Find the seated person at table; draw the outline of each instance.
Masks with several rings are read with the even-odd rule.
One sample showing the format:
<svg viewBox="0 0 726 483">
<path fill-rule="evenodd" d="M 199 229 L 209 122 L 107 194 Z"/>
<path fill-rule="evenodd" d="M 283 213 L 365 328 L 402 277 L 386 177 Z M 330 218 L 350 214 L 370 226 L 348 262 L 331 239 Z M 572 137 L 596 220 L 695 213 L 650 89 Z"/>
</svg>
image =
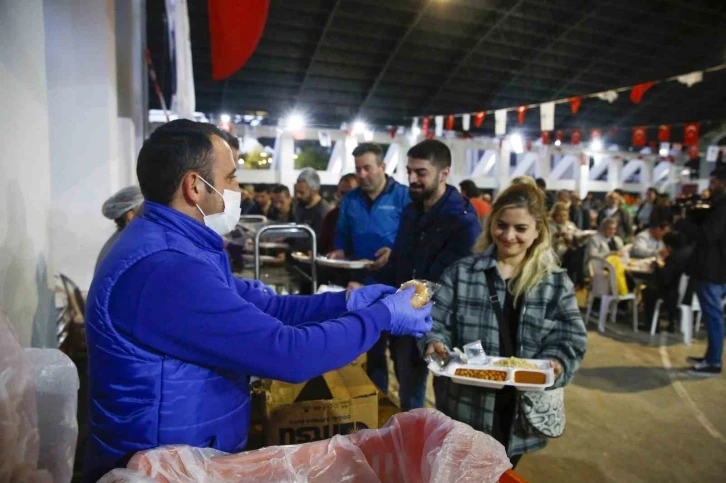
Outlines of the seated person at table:
<svg viewBox="0 0 726 483">
<path fill-rule="evenodd" d="M 569 219 L 569 209 L 566 203 L 562 202 L 556 202 L 553 207 L 550 214 L 550 229 L 552 240 L 552 248 L 561 260 L 567 251 L 574 246 L 577 228 Z"/>
<path fill-rule="evenodd" d="M 270 210 L 270 216 L 273 221 L 280 223 L 294 223 L 293 208 L 293 199 L 287 186 L 280 184 L 273 186 L 270 196 L 271 200 L 271 205 L 274 211 Z"/>
<path fill-rule="evenodd" d="M 681 277 L 685 271 L 693 248 L 687 245 L 681 235 L 677 232 L 668 232 L 663 237 L 664 248 L 662 254 L 664 262 L 653 262 L 654 270 L 652 281 L 643 292 L 643 297 L 647 324 L 651 323 L 657 299 L 663 299 L 665 310 L 668 314 L 669 320 L 668 331 L 673 333 L 675 326 L 675 319 L 678 314 L 678 291 Z M 693 297 L 690 288 L 684 296 L 683 300 L 687 303 Z"/>
<path fill-rule="evenodd" d="M 670 230 L 670 225 L 664 221 L 639 233 L 634 239 L 632 248 L 629 257 L 638 259 L 655 257 L 664 249 L 663 238 Z"/>
<path fill-rule="evenodd" d="M 594 235 L 587 244 L 586 255 L 586 261 L 593 257 L 603 258 L 604 259 L 612 253 L 618 253 L 622 251 L 624 245 L 622 239 L 616 235 L 617 227 L 617 221 L 611 218 L 606 218 L 601 223 L 597 234 Z"/>
<path fill-rule="evenodd" d="M 573 192 L 570 196 L 571 203 L 569 213 L 570 219 L 579 230 L 590 230 L 591 228 L 590 212 L 583 206 L 583 202 L 577 194 Z"/>
<path fill-rule="evenodd" d="M 248 212 L 249 215 L 260 215 L 272 218 L 275 216 L 273 207 L 272 206 L 269 187 L 265 186 L 261 186 L 255 189 L 254 200 L 255 205 Z"/>
<path fill-rule="evenodd" d="M 627 240 L 632 234 L 632 223 L 630 214 L 627 211 L 620 195 L 615 190 L 606 196 L 606 205 L 598 214 L 597 223 L 601 224 L 605 218 L 612 218 L 617 222 L 616 233 L 621 240 Z"/>
</svg>

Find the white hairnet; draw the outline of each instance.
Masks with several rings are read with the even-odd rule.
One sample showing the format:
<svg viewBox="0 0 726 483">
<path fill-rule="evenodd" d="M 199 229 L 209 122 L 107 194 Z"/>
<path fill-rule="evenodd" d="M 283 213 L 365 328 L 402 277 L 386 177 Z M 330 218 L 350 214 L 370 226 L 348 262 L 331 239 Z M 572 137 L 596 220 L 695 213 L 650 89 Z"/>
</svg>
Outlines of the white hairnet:
<svg viewBox="0 0 726 483">
<path fill-rule="evenodd" d="M 129 211 L 136 208 L 143 203 L 144 199 L 140 189 L 138 186 L 130 186 L 120 190 L 112 196 L 103 204 L 102 211 L 103 216 L 112 220 L 116 220 Z"/>
</svg>

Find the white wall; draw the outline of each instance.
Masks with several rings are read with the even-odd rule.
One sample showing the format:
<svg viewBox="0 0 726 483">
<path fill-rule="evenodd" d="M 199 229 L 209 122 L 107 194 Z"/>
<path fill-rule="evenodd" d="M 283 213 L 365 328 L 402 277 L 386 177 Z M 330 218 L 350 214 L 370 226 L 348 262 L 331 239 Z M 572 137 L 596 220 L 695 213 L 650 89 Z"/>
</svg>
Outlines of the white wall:
<svg viewBox="0 0 726 483">
<path fill-rule="evenodd" d="M 53 345 L 53 296 L 48 286 L 50 175 L 48 115 L 46 83 L 43 0 L 0 0 L 0 174 L 0 282 L 0 301 L 14 325 L 23 345 L 48 346 Z"/>
<path fill-rule="evenodd" d="M 87 289 L 90 285 L 97 256 L 103 244 L 114 231 L 114 223 L 101 215 L 101 207 L 104 201 L 125 183 L 120 178 L 124 170 L 119 164 L 117 109 L 114 4 L 113 0 L 46 0 L 44 4 L 46 48 L 46 63 L 51 156 L 51 216 L 52 264 L 54 272 L 61 272 L 73 279 L 82 289 Z"/>
</svg>

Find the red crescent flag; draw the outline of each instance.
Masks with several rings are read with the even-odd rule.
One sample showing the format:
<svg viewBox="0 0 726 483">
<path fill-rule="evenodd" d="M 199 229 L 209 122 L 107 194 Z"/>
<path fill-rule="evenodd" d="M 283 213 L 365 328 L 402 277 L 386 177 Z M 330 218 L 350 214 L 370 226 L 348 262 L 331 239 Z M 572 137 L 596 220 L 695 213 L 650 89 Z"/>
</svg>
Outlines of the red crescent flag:
<svg viewBox="0 0 726 483">
<path fill-rule="evenodd" d="M 670 140 L 670 129 L 671 131 L 670 125 L 660 125 L 658 128 L 658 141 L 663 142 L 669 142 Z"/>
<path fill-rule="evenodd" d="M 449 131 L 452 131 L 454 128 L 454 115 L 449 115 L 446 120 L 445 129 Z"/>
<path fill-rule="evenodd" d="M 688 149 L 688 156 L 690 160 L 694 160 L 698 158 L 700 153 L 699 154 L 699 149 L 697 145 L 690 145 Z"/>
<path fill-rule="evenodd" d="M 549 145 L 550 143 L 550 131 L 544 131 L 541 134 L 542 145 Z"/>
<path fill-rule="evenodd" d="M 645 92 L 655 85 L 655 82 L 647 82 L 639 84 L 633 87 L 630 95 L 630 99 L 633 103 L 638 104 L 640 103 Z"/>
<path fill-rule="evenodd" d="M 582 98 L 580 97 L 573 97 L 569 99 L 572 114 L 576 114 L 578 113 L 581 104 Z"/>
<path fill-rule="evenodd" d="M 698 144 L 699 140 L 700 123 L 697 122 L 693 123 L 689 123 L 684 126 L 684 140 L 683 144 L 687 146 L 693 146 Z"/>
<path fill-rule="evenodd" d="M 423 137 L 427 137 L 429 130 L 430 118 L 431 117 L 427 116 L 422 119 L 421 129 L 421 133 L 425 136 Z"/>
<path fill-rule="evenodd" d="M 634 147 L 641 147 L 645 146 L 647 139 L 647 132 L 645 127 L 640 126 L 640 127 L 633 127 L 632 143 Z"/>
<path fill-rule="evenodd" d="M 557 141 L 564 142 L 565 134 L 563 130 L 557 130 L 555 134 L 555 138 Z"/>
<path fill-rule="evenodd" d="M 524 117 L 527 110 L 527 106 L 520 106 L 517 111 L 518 111 L 518 122 L 520 125 L 524 124 Z"/>
<path fill-rule="evenodd" d="M 218 81 L 229 77 L 241 68 L 251 56 L 255 50 L 262 34 L 267 20 L 269 5 L 269 0 L 208 0 L 209 33 L 210 37 L 212 68 L 212 78 Z"/>
<path fill-rule="evenodd" d="M 389 133 L 392 139 L 394 139 L 396 135 L 398 128 L 396 127 L 393 127 L 389 128 Z"/>
<path fill-rule="evenodd" d="M 486 112 L 484 111 L 480 111 L 475 114 L 474 119 L 474 124 L 476 128 L 480 128 L 486 117 Z"/>
<path fill-rule="evenodd" d="M 581 129 L 573 129 L 571 135 L 571 144 L 576 145 L 580 144 L 582 134 Z"/>
</svg>

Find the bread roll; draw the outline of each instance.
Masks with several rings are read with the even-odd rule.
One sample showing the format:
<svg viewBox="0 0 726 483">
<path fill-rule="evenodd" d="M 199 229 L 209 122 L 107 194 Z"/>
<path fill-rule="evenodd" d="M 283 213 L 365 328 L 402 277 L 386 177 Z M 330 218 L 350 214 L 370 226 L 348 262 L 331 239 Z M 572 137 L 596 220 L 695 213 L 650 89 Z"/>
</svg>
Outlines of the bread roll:
<svg viewBox="0 0 726 483">
<path fill-rule="evenodd" d="M 414 287 L 415 293 L 411 299 L 411 305 L 415 308 L 421 308 L 429 302 L 429 295 L 427 286 L 423 283 L 417 280 L 413 280 L 403 284 L 401 287 L 401 291 L 409 287 Z"/>
</svg>

